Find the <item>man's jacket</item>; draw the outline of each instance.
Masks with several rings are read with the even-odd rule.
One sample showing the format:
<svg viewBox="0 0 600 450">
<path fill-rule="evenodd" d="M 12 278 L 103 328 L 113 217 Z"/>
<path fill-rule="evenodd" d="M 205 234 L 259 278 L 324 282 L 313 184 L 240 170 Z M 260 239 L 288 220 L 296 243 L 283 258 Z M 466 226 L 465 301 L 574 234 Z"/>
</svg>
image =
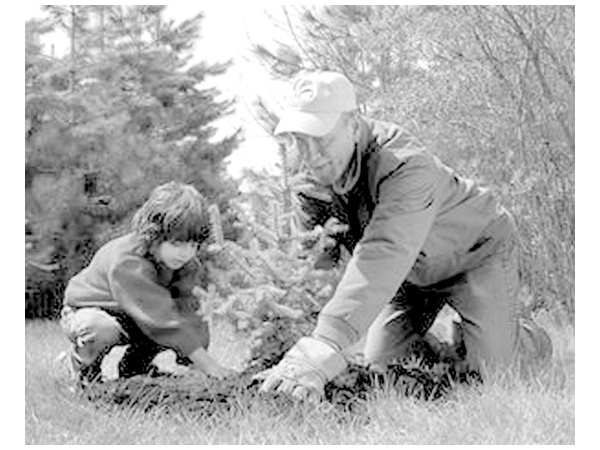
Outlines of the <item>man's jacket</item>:
<svg viewBox="0 0 600 450">
<path fill-rule="evenodd" d="M 187 356 L 206 342 L 206 327 L 195 313 L 199 306 L 198 300 L 190 293 L 198 278 L 199 268 L 194 260 L 175 272 L 155 260 L 144 244 L 140 237 L 132 233 L 115 239 L 102 246 L 94 256 L 89 265 L 70 280 L 65 292 L 65 305 L 75 308 L 90 307 L 97 307 L 109 312 L 124 313 L 131 318 L 143 333 L 158 344 L 174 350 L 181 356 Z"/>
<path fill-rule="evenodd" d="M 360 175 L 355 185 L 345 194 L 336 194 L 331 187 L 317 186 L 302 194 L 305 210 L 309 214 L 308 225 L 323 224 L 332 215 L 349 226 L 349 230 L 337 239 L 351 252 L 352 256 L 332 298 L 321 311 L 315 334 L 344 348 L 361 337 L 387 301 L 391 300 L 405 281 L 421 286 L 430 286 L 477 266 L 512 231 L 511 218 L 497 203 L 490 191 L 460 176 L 418 145 L 396 125 L 365 120 L 359 145 L 360 157 Z"/>
</svg>

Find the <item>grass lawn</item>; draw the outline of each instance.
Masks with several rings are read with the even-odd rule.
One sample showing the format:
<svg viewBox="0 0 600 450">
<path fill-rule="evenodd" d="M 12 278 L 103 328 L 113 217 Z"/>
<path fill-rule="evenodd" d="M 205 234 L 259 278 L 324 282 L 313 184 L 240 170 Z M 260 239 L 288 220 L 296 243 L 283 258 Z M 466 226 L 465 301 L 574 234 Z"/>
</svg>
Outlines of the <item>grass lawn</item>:
<svg viewBox="0 0 600 450">
<path fill-rule="evenodd" d="M 359 412 L 351 413 L 333 410 L 325 405 L 316 408 L 305 405 L 288 405 L 283 407 L 263 397 L 241 396 L 234 408 L 208 416 L 193 414 L 187 409 L 163 411 L 160 407 L 146 413 L 135 407 L 99 407 L 82 399 L 70 391 L 66 367 L 55 358 L 68 345 L 57 325 L 51 322 L 37 321 L 25 323 L 25 444 L 219 444 L 359 444 L 575 444 L 574 329 L 551 329 L 555 347 L 554 361 L 549 370 L 533 380 L 524 380 L 508 373 L 477 387 L 459 387 L 448 397 L 433 403 L 383 392 L 376 395 Z M 244 347 L 229 336 L 216 336 L 210 352 L 221 351 L 221 360 L 233 365 L 239 364 Z M 103 368 L 109 374 L 114 373 L 118 352 L 113 352 Z"/>
</svg>

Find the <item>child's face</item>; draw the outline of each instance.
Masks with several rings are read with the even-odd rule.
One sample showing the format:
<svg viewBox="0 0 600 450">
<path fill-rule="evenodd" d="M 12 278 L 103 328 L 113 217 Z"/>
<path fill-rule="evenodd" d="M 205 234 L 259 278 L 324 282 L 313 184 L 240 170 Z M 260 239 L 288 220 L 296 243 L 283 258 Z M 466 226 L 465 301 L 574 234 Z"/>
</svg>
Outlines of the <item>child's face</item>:
<svg viewBox="0 0 600 450">
<path fill-rule="evenodd" d="M 174 270 L 179 269 L 193 259 L 198 249 L 198 244 L 195 242 L 169 241 L 164 241 L 157 247 L 155 257 L 161 262 L 166 265 L 169 269 Z"/>
</svg>

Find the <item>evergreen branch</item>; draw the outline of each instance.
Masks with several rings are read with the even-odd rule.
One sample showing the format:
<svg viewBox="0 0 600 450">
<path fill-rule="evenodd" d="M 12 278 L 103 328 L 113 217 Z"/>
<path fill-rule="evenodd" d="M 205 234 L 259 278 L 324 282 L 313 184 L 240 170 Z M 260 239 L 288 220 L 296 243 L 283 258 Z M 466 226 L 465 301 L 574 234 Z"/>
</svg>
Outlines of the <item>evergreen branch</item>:
<svg viewBox="0 0 600 450">
<path fill-rule="evenodd" d="M 219 209 L 217 205 L 213 203 L 209 206 L 208 211 L 210 220 L 211 228 L 211 233 L 214 240 L 217 245 L 222 246 L 224 245 L 224 236 L 221 217 Z"/>
<path fill-rule="evenodd" d="M 301 310 L 289 307 L 278 303 L 273 302 L 268 304 L 272 310 L 280 316 L 287 317 L 292 319 L 297 320 L 304 316 L 304 312 Z"/>
<path fill-rule="evenodd" d="M 281 276 L 269 260 L 265 257 L 263 253 L 259 252 L 254 255 L 263 265 L 267 270 L 267 271 L 272 277 L 276 282 L 287 287 L 288 283 L 285 278 Z"/>
<path fill-rule="evenodd" d="M 60 268 L 59 264 L 55 263 L 51 264 L 46 264 L 37 262 L 27 258 L 26 259 L 25 263 L 40 270 L 47 272 L 53 272 L 59 269 Z"/>
<path fill-rule="evenodd" d="M 256 275 L 247 267 L 247 265 L 242 262 L 245 258 L 237 258 L 232 246 L 234 244 L 230 241 L 225 241 L 223 246 L 221 247 L 234 263 L 253 279 L 257 279 Z"/>
</svg>

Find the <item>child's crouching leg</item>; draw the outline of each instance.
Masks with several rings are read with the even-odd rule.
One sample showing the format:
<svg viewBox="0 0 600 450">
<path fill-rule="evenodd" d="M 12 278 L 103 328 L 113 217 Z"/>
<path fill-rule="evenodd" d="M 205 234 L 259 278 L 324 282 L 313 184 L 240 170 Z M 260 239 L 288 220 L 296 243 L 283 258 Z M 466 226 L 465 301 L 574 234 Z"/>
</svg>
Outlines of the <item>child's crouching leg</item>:
<svg viewBox="0 0 600 450">
<path fill-rule="evenodd" d="M 111 349 L 121 341 L 123 330 L 115 318 L 99 308 L 83 308 L 75 310 L 69 307 L 64 307 L 61 316 L 61 325 L 73 345 L 70 356 L 70 361 L 74 374 L 82 384 L 88 384 L 101 379 L 101 364 L 104 357 Z"/>
<path fill-rule="evenodd" d="M 126 350 L 118 365 L 119 378 L 128 378 L 139 375 L 150 374 L 157 369 L 153 362 L 154 358 L 166 348 L 160 346 L 149 339 L 141 339 L 131 343 Z"/>
</svg>

